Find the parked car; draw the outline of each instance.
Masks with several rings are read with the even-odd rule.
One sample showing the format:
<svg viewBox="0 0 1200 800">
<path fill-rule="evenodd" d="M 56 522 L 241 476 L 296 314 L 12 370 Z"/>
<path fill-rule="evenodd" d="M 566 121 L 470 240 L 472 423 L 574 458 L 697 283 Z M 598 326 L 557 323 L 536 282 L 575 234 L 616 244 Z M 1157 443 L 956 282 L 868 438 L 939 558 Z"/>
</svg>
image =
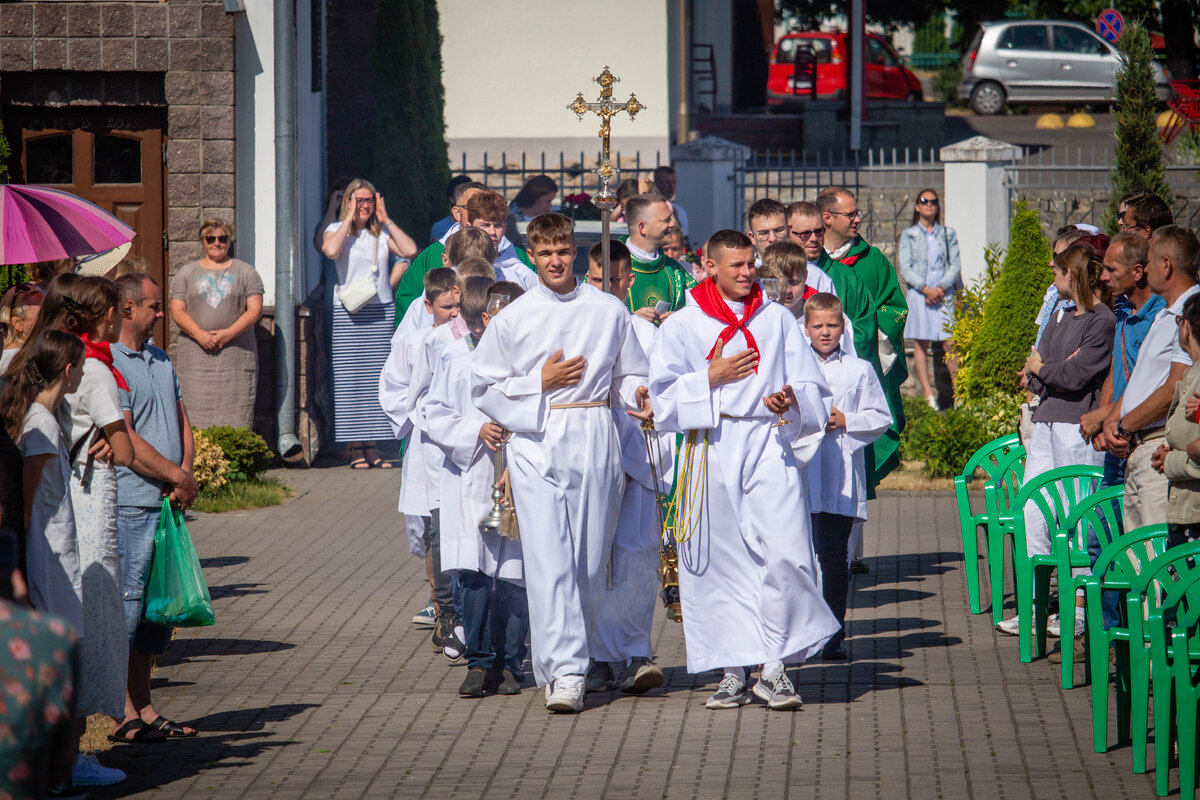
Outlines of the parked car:
<svg viewBox="0 0 1200 800">
<path fill-rule="evenodd" d="M 777 41 L 770 60 L 767 90 L 768 105 L 776 108 L 811 98 L 811 84 L 806 80 L 796 87 L 794 78 L 796 54 L 806 48 L 816 59 L 816 97 L 821 100 L 844 99 L 848 84 L 847 56 L 848 52 L 848 34 L 841 32 L 798 32 L 786 34 Z M 880 99 L 921 101 L 922 89 L 919 79 L 903 65 L 895 50 L 883 37 L 868 32 L 866 36 L 866 68 L 864 78 L 867 98 Z"/>
<path fill-rule="evenodd" d="M 1029 20 L 982 23 L 962 60 L 962 80 L 958 87 L 959 99 L 968 100 L 977 114 L 990 115 L 1002 112 L 1008 102 L 1027 104 L 1047 103 L 1104 104 L 1114 101 L 1119 60 L 1116 48 L 1082 24 L 1055 20 Z M 1170 96 L 1168 76 L 1156 61 L 1152 65 L 1158 99 L 1164 103 Z"/>
</svg>

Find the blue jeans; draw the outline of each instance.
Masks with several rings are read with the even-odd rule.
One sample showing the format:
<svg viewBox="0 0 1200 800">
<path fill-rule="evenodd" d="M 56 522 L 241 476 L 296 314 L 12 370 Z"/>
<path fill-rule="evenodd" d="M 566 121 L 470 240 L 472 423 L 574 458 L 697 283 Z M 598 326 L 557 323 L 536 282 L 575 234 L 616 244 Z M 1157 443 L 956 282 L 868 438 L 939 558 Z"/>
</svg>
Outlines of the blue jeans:
<svg viewBox="0 0 1200 800">
<path fill-rule="evenodd" d="M 1125 475 L 1126 460 L 1115 456 L 1110 453 L 1105 453 L 1102 478 L 1100 485 L 1100 489 L 1123 484 Z M 1120 620 L 1119 611 L 1120 591 L 1103 591 L 1101 597 L 1103 626 L 1106 630 L 1119 624 Z M 1089 525 L 1087 546 L 1093 569 L 1102 551 L 1096 531 Z"/>
<path fill-rule="evenodd" d="M 526 654 L 526 642 L 529 630 L 528 606 L 525 589 L 507 581 L 496 579 L 475 571 L 459 570 L 458 583 L 462 597 L 462 620 L 465 632 L 466 655 L 468 668 L 477 668 L 496 673 L 508 668 L 518 681 L 523 680 L 523 664 Z"/>
<path fill-rule="evenodd" d="M 121 566 L 121 580 L 126 624 L 130 647 L 154 655 L 164 655 L 171 640 L 172 628 L 142 621 L 144 587 L 148 577 L 154 550 L 154 539 L 161 515 L 161 508 L 149 508 L 130 506 L 117 506 L 118 549 Z"/>
</svg>

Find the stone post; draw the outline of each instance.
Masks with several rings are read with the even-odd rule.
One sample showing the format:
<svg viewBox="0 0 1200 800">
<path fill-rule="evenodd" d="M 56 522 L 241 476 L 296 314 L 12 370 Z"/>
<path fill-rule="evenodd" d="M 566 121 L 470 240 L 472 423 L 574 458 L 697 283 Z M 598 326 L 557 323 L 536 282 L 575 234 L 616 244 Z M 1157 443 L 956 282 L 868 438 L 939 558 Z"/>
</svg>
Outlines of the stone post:
<svg viewBox="0 0 1200 800">
<path fill-rule="evenodd" d="M 749 160 L 751 153 L 750 148 L 715 137 L 707 137 L 673 147 L 671 151 L 672 164 L 677 174 L 676 198 L 687 212 L 689 240 L 693 249 L 703 245 L 703 238 L 720 229 L 731 228 L 740 230 L 744 227 L 740 219 L 741 205 L 735 196 L 735 168 Z"/>
<path fill-rule="evenodd" d="M 984 273 L 986 266 L 984 255 L 986 245 L 996 241 L 1007 248 L 1010 216 L 1009 190 L 1004 181 L 1005 166 L 1022 156 L 1019 147 L 982 136 L 977 136 L 940 149 L 940 158 L 944 165 L 945 189 L 942 200 L 944 224 L 956 231 L 961 255 L 963 282 L 967 284 Z"/>
</svg>

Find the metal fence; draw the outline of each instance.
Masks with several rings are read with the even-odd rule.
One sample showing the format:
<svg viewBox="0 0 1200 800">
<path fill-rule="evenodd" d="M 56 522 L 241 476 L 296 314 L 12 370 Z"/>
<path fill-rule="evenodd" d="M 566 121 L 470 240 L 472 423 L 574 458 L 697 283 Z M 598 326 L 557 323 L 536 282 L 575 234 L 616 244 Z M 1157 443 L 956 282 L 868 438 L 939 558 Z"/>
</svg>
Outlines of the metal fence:
<svg viewBox="0 0 1200 800">
<path fill-rule="evenodd" d="M 577 157 L 560 152 L 556 160 L 544 153 L 533 159 L 525 153 L 510 155 L 501 151 L 499 157 L 485 152 L 480 159 L 469 163 L 466 152 L 450 162 L 452 174 L 464 174 L 499 192 L 511 201 L 529 179 L 537 175 L 547 175 L 558 183 L 560 201 L 569 195 L 583 193 L 593 195 L 599 190 L 599 180 L 595 170 L 600 160 L 599 150 L 593 156 L 580 151 Z M 618 152 L 613 155 L 612 162 L 620 171 L 619 180 L 640 177 L 651 177 L 654 169 L 660 165 L 660 156 L 656 152 L 653 163 L 643 160 L 640 153 L 628 158 Z"/>
</svg>

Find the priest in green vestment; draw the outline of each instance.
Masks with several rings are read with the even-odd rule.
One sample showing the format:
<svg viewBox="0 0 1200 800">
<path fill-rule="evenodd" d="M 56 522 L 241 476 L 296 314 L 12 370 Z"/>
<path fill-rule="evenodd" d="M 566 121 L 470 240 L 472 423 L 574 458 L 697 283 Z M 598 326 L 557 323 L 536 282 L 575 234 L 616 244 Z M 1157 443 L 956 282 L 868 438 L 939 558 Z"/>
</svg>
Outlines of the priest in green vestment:
<svg viewBox="0 0 1200 800">
<path fill-rule="evenodd" d="M 668 303 L 668 313 L 678 310 L 686 304 L 686 292 L 697 284 L 690 273 L 675 260 L 665 255 L 663 249 L 674 237 L 674 224 L 670 205 L 658 194 L 642 194 L 629 198 L 623 206 L 629 233 L 623 240 L 630 250 L 634 280 L 627 297 L 627 305 L 631 312 L 656 323 L 661 320 L 655 309 L 659 301 Z"/>
<path fill-rule="evenodd" d="M 866 290 L 874 307 L 877 339 L 877 368 L 893 418 L 892 427 L 872 445 L 873 455 L 868 464 L 868 485 L 873 487 L 900 463 L 899 442 L 905 423 L 900 387 L 908 377 L 903 337 L 908 308 L 895 268 L 879 249 L 868 244 L 857 234 L 862 218 L 854 194 L 843 188 L 829 188 L 821 191 L 817 202 L 825 229 L 823 246 L 832 264 L 826 270 L 838 285 L 833 272 L 853 274 Z M 860 357 L 871 359 L 860 351 Z"/>
</svg>

